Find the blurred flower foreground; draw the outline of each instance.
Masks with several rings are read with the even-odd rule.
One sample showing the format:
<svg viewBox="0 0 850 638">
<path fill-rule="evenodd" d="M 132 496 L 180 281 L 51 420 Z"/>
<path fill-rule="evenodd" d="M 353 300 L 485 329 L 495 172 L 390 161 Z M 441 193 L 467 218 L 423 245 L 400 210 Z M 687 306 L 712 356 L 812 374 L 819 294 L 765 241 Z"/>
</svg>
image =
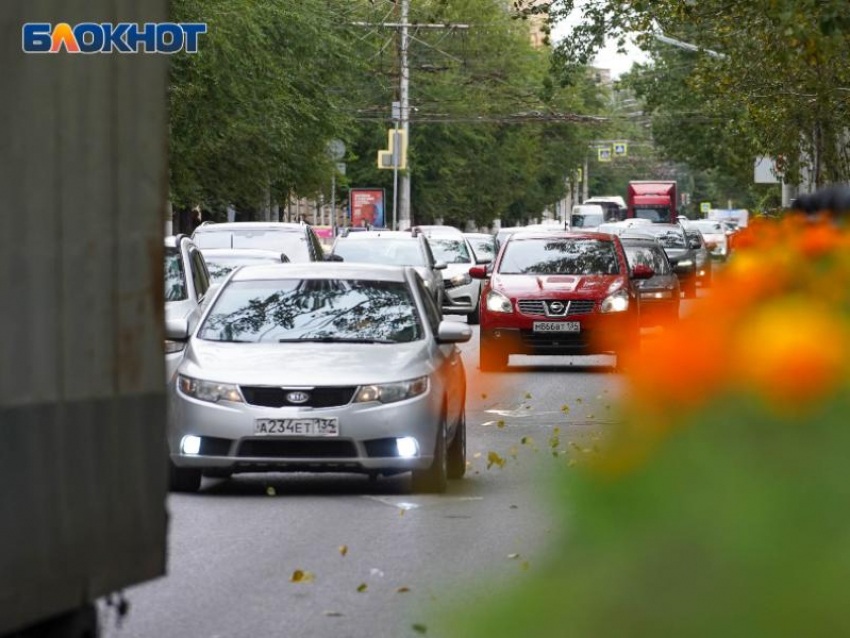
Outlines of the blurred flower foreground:
<svg viewBox="0 0 850 638">
<path fill-rule="evenodd" d="M 850 452 L 850 231 L 829 217 L 787 215 L 782 221 L 758 221 L 736 239 L 737 253 L 691 315 L 631 356 L 621 424 L 605 453 L 583 468 L 563 471 L 555 505 L 563 510 L 562 529 L 555 533 L 550 554 L 517 579 L 514 590 L 497 593 L 479 611 L 455 615 L 447 632 L 457 636 L 850 636 Z"/>
</svg>

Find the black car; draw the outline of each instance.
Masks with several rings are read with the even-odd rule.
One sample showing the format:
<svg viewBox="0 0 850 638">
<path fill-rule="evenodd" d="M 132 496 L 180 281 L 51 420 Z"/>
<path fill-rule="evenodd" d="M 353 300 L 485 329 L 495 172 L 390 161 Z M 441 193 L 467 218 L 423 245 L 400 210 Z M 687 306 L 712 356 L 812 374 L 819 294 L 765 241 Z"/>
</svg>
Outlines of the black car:
<svg viewBox="0 0 850 638">
<path fill-rule="evenodd" d="M 681 289 L 686 298 L 695 298 L 697 294 L 697 252 L 690 240 L 686 236 L 684 228 L 680 224 L 656 223 L 640 226 L 635 232 L 654 238 L 658 241 L 666 254 L 670 263 L 679 279 Z"/>
<path fill-rule="evenodd" d="M 712 268 L 711 253 L 701 232 L 696 229 L 686 229 L 686 235 L 692 248 L 695 251 L 697 275 L 697 282 L 704 287 L 710 287 L 712 279 Z"/>
<path fill-rule="evenodd" d="M 625 235 L 620 237 L 631 270 L 638 265 L 643 265 L 652 269 L 655 275 L 648 279 L 635 281 L 639 291 L 639 300 L 640 318 L 642 326 L 652 326 L 668 324 L 679 319 L 680 287 L 679 279 L 674 272 L 667 255 L 658 240 L 649 236 Z"/>
</svg>

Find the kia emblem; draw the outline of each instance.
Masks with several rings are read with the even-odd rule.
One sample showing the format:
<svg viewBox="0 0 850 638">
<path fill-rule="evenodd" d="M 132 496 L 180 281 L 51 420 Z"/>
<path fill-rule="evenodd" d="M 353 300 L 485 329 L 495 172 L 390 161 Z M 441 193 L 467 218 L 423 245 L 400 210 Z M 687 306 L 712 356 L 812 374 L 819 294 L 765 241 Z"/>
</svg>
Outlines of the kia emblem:
<svg viewBox="0 0 850 638">
<path fill-rule="evenodd" d="M 287 393 L 286 398 L 289 403 L 294 404 L 302 404 L 306 403 L 310 400 L 310 396 L 307 392 L 299 391 L 294 391 Z"/>
</svg>

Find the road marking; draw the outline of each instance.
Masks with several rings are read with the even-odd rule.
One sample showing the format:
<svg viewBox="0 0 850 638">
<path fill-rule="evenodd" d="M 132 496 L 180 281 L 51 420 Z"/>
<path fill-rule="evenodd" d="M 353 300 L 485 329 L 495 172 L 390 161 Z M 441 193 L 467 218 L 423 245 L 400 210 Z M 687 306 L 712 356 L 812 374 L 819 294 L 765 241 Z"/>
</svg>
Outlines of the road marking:
<svg viewBox="0 0 850 638">
<path fill-rule="evenodd" d="M 454 502 L 467 502 L 482 501 L 484 497 L 474 496 L 426 496 L 418 497 L 416 502 L 409 499 L 387 496 L 382 496 L 364 495 L 363 498 L 375 501 L 388 506 L 405 511 L 436 505 L 444 504 Z"/>
</svg>

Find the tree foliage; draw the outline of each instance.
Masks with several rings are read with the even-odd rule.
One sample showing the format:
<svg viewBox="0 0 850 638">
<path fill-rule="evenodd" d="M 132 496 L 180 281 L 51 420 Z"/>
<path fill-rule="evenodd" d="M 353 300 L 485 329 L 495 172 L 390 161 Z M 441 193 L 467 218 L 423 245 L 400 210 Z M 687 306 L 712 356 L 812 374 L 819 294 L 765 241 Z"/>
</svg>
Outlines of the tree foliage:
<svg viewBox="0 0 850 638">
<path fill-rule="evenodd" d="M 175 21 L 206 22 L 209 27 L 197 55 L 177 55 L 172 62 L 169 96 L 170 110 L 171 198 L 177 205 L 260 204 L 270 195 L 281 198 L 291 191 L 312 192 L 319 187 L 330 169 L 324 152 L 327 141 L 342 134 L 349 120 L 343 104 L 357 64 L 350 39 L 337 28 L 349 3 L 345 0 L 312 0 L 260 2 L 249 0 L 173 0 L 172 17 Z"/>
<path fill-rule="evenodd" d="M 584 5 L 584 21 L 558 49 L 563 70 L 587 61 L 608 37 L 625 38 L 628 33 L 639 33 L 647 47 L 654 33 L 663 33 L 695 44 L 702 50 L 685 74 L 683 86 L 692 93 L 693 100 L 679 105 L 699 107 L 695 113 L 714 120 L 718 141 L 733 140 L 746 151 L 784 158 L 789 181 L 799 180 L 802 171 L 810 171 L 814 183 L 848 180 L 850 173 L 846 127 L 850 94 L 850 13 L 845 0 L 702 0 L 695 2 L 688 0 L 605 0 Z M 566 15 L 574 9 L 575 0 L 554 0 L 554 17 Z M 720 144 L 707 144 L 708 153 L 720 151 Z M 698 139 L 705 140 L 712 133 L 697 133 Z M 680 122 L 691 113 L 679 113 Z M 704 51 L 715 51 L 721 55 L 707 55 Z"/>
</svg>

